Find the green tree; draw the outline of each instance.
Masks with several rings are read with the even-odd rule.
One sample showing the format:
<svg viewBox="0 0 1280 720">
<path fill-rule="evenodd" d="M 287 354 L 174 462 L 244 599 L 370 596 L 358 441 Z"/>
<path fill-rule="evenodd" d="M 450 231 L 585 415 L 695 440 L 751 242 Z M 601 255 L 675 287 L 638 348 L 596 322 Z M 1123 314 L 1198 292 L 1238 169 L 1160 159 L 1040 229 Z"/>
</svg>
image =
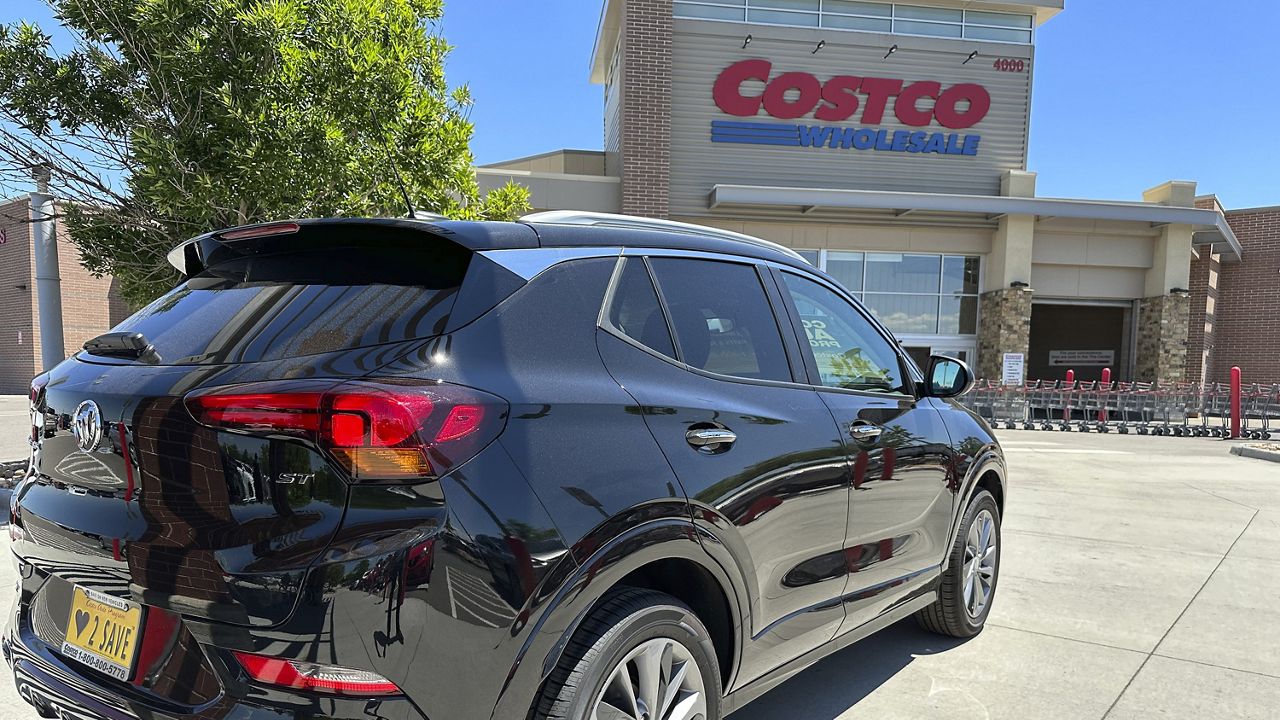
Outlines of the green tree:
<svg viewBox="0 0 1280 720">
<path fill-rule="evenodd" d="M 177 276 L 163 258 L 182 239 L 226 226 L 296 217 L 405 214 L 404 202 L 391 165 L 392 157 L 416 208 L 463 219 L 510 219 L 529 207 L 527 190 L 511 184 L 480 197 L 469 149 L 471 96 L 465 86 L 450 88 L 443 67 L 450 47 L 439 32 L 443 0 L 45 0 L 76 39 L 73 49 L 58 53 L 46 32 L 29 22 L 0 27 L 0 182 L 12 186 L 27 181 L 34 167 L 44 163 L 72 236 L 91 272 L 116 275 L 129 301 L 142 304 L 171 287 Z"/>
</svg>

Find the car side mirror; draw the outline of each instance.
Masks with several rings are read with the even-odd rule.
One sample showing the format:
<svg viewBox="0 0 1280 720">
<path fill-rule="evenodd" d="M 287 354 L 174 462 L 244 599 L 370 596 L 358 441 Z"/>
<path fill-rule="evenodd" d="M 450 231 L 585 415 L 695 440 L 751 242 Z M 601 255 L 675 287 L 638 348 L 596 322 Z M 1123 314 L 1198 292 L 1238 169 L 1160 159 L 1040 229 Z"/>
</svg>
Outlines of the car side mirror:
<svg viewBox="0 0 1280 720">
<path fill-rule="evenodd" d="M 927 377 L 927 396 L 939 398 L 949 398 L 961 396 L 968 392 L 973 386 L 976 379 L 967 364 L 960 360 L 951 357 L 935 355 L 931 357 Z"/>
</svg>

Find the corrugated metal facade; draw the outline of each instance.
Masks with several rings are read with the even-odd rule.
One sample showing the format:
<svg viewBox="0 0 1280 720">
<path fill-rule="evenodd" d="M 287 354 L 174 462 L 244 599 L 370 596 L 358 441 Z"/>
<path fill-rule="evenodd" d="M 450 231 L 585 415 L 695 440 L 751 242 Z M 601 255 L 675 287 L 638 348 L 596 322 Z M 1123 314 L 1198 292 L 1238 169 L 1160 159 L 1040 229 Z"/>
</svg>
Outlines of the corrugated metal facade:
<svg viewBox="0 0 1280 720">
<path fill-rule="evenodd" d="M 931 39 L 878 34 L 676 19 L 673 52 L 671 212 L 678 215 L 707 215 L 707 194 L 716 183 L 997 195 L 1002 171 L 1025 169 L 1033 51 L 1031 46 Z M 776 120 L 761 110 L 757 119 L 731 116 L 717 108 L 711 92 L 719 72 L 739 60 L 763 58 L 773 64 L 772 78 L 784 72 L 808 72 L 822 81 L 837 75 L 937 81 L 945 88 L 960 83 L 977 83 L 987 88 L 992 100 L 990 112 L 972 128 L 952 131 L 936 123 L 926 128 L 908 127 L 895 118 L 892 99 L 877 129 L 940 132 L 982 136 L 977 156 L 922 154 L 865 150 L 712 143 L 712 121 L 751 121 L 860 128 L 861 110 L 843 123 L 824 123 L 809 116 L 789 121 Z M 992 67 L 997 58 L 1023 59 L 1025 72 L 1005 72 Z M 749 79 L 742 86 L 743 95 L 759 95 L 764 84 Z M 981 54 L 966 65 L 963 60 L 975 49 Z M 899 49 L 886 60 L 883 56 L 895 43 Z M 921 111 L 931 107 L 931 99 L 918 102 Z M 741 47 L 748 32 L 753 39 L 746 48 Z M 818 53 L 813 52 L 820 39 L 826 43 Z"/>
<path fill-rule="evenodd" d="M 621 177 L 620 157 L 621 149 L 622 77 L 621 73 L 620 52 L 615 52 L 606 83 L 604 101 L 604 134 L 605 168 L 606 174 Z"/>
</svg>

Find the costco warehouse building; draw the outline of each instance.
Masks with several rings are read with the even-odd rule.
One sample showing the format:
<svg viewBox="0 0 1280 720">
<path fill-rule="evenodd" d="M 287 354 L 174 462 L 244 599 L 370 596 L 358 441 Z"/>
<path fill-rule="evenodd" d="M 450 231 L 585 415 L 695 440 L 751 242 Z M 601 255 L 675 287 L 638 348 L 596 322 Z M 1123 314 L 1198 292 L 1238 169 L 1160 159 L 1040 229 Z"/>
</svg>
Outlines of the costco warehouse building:
<svg viewBox="0 0 1280 720">
<path fill-rule="evenodd" d="M 591 210 L 668 218 L 756 235 L 795 248 L 862 298 L 918 359 L 942 352 L 968 359 L 984 378 L 999 378 L 1005 353 L 1024 354 L 1027 378 L 1059 379 L 1072 367 L 1078 379 L 1097 379 L 1107 366 L 1119 381 L 1222 380 L 1232 364 L 1242 364 L 1247 381 L 1280 380 L 1280 208 L 1224 212 L 1214 196 L 1198 195 L 1195 182 L 1169 181 L 1142 192 L 1142 202 L 1041 198 L 1026 164 L 1037 29 L 1064 9 L 1062 0 L 914 0 L 908 4 L 843 0 L 605 0 L 591 65 L 591 79 L 604 87 L 604 151 L 563 150 L 480 168 L 485 188 L 513 181 L 530 186 L 536 208 Z"/>
<path fill-rule="evenodd" d="M 999 378 L 1004 354 L 1024 354 L 1027 378 L 1060 379 L 1070 367 L 1081 380 L 1096 379 L 1108 365 L 1118 380 L 1223 380 L 1237 363 L 1249 382 L 1280 382 L 1280 208 L 1223 211 L 1213 196 L 1197 194 L 1195 183 L 1175 180 L 1150 188 L 1139 202 L 1039 198 L 1026 163 L 1037 28 L 1063 10 L 1062 0 L 917 0 L 907 3 L 842 0 L 607 0 L 602 9 L 590 73 L 604 89 L 604 151 L 563 150 L 478 169 L 482 187 L 513 181 L 529 186 L 537 210 L 574 209 L 656 216 L 749 233 L 793 247 L 846 284 L 895 331 L 914 355 L 948 352 L 967 359 L 987 378 Z M 25 197 L 0 205 L 0 339 L 0 393 L 21 393 L 39 369 L 38 310 Z M 65 344 L 69 352 L 128 314 L 109 279 L 93 279 L 78 264 L 61 227 Z"/>
</svg>

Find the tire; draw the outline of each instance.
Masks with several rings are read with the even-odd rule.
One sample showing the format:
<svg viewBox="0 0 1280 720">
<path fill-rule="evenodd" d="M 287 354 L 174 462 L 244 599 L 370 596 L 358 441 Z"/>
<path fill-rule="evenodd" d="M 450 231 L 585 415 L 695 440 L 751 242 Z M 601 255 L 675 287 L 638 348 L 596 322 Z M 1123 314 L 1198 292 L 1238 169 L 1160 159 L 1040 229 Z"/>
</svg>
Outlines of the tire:
<svg viewBox="0 0 1280 720">
<path fill-rule="evenodd" d="M 998 506 L 990 493 L 984 490 L 978 492 L 971 500 L 950 555 L 948 566 L 941 578 L 938 601 L 917 613 L 916 618 L 921 627 L 932 632 L 958 638 L 970 638 L 981 631 L 989 614 L 997 587 L 1001 552 L 1000 517 Z M 969 554 L 969 537 L 978 519 L 983 516 L 989 519 L 993 556 L 989 564 L 990 582 L 986 586 L 986 599 L 975 614 L 966 600 L 967 571 L 966 559 Z"/>
<path fill-rule="evenodd" d="M 632 717 L 631 695 L 658 697 L 657 704 L 668 713 L 660 715 L 645 705 L 648 720 L 664 720 L 686 716 L 671 713 L 681 706 L 700 705 L 693 693 L 700 687 L 705 710 L 697 714 L 707 720 L 721 720 L 721 689 L 718 660 L 712 640 L 702 622 L 686 604 L 663 592 L 623 587 L 608 594 L 577 629 L 545 686 L 533 716 L 538 720 L 586 720 L 591 718 L 594 703 L 610 700 L 626 708 L 622 717 Z M 646 684 L 614 682 L 614 671 L 625 664 L 629 677 L 639 677 L 639 667 L 656 655 L 662 674 L 669 678 L 683 666 L 682 687 L 671 693 L 670 684 L 648 693 L 640 691 L 627 696 L 620 693 L 623 687 L 642 688 Z M 664 704 L 664 696 L 673 698 Z"/>
</svg>

